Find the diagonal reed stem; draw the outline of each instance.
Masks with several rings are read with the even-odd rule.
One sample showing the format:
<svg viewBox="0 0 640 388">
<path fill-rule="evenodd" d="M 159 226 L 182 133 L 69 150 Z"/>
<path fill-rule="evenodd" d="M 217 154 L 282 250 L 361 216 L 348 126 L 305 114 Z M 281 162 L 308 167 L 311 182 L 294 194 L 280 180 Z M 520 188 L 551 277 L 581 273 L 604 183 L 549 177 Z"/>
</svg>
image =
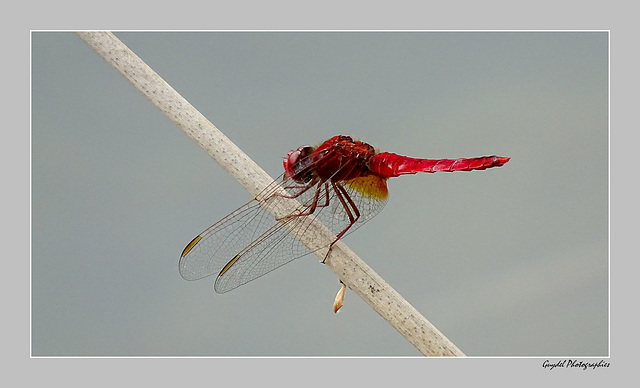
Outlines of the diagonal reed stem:
<svg viewBox="0 0 640 388">
<path fill-rule="evenodd" d="M 245 188 L 254 196 L 258 195 L 273 179 L 225 136 L 219 130 L 112 33 L 95 31 L 97 32 L 78 32 L 79 36 L 102 57 L 123 75 L 144 95 L 193 140 L 199 145 Z M 461 351 L 343 243 L 340 241 L 333 246 L 331 253 L 325 263 L 339 278 L 345 284 L 357 294 L 423 354 L 427 356 L 465 356 Z M 321 225 L 317 225 L 314 236 L 325 239 L 327 246 L 333 239 Z M 317 255 L 323 260 L 325 251 L 318 251 Z"/>
</svg>

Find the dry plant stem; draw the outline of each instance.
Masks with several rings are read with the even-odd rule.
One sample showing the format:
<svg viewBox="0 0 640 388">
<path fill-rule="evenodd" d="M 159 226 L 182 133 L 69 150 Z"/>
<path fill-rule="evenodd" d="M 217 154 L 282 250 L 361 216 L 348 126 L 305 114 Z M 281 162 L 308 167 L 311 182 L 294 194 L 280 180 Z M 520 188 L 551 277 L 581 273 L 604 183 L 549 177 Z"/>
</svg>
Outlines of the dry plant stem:
<svg viewBox="0 0 640 388">
<path fill-rule="evenodd" d="M 208 120 L 117 38 L 111 32 L 78 32 L 79 36 L 100 55 L 123 75 L 143 94 L 180 128 L 209 154 L 253 196 L 257 196 L 273 179 L 266 173 L 225 136 Z M 464 356 L 464 354 L 345 245 L 340 241 L 332 246 L 331 253 L 325 263 L 344 283 L 365 301 L 423 354 L 429 356 Z M 313 249 L 318 244 L 326 246 L 335 238 L 321 225 L 314 225 L 315 231 L 305 243 Z M 270 210 L 276 215 L 286 213 L 292 204 L 286 199 L 275 208 Z M 320 259 L 324 259 L 328 249 L 315 252 Z"/>
</svg>

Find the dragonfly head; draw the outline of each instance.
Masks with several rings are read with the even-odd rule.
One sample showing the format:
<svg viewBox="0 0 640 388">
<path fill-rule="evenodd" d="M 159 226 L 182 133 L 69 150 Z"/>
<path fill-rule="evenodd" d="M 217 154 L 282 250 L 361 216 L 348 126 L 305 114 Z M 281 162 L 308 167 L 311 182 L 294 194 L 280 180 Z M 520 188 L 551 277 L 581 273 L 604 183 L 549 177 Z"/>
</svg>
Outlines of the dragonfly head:
<svg viewBox="0 0 640 388">
<path fill-rule="evenodd" d="M 312 177 L 311 172 L 309 168 L 310 162 L 309 156 L 314 152 L 314 148 L 310 146 L 302 146 L 293 151 L 289 151 L 287 156 L 283 161 L 284 170 L 287 175 L 295 181 L 299 183 L 306 183 L 310 181 Z"/>
</svg>

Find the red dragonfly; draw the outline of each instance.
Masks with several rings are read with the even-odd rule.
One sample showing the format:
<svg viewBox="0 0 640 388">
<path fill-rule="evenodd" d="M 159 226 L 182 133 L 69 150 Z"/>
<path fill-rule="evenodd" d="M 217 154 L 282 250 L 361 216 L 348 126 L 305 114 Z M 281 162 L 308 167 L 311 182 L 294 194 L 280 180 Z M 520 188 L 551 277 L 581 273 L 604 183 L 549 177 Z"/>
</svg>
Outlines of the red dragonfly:
<svg viewBox="0 0 640 388">
<path fill-rule="evenodd" d="M 320 221 L 332 231 L 336 238 L 329 246 L 327 257 L 332 247 L 340 238 L 356 229 L 379 213 L 386 203 L 388 195 L 386 182 L 388 178 L 417 172 L 460 171 L 482 170 L 503 165 L 509 161 L 509 157 L 490 156 L 455 159 L 418 159 L 385 152 L 379 153 L 370 145 L 347 136 L 335 136 L 316 147 L 304 146 L 289 152 L 283 163 L 285 172 L 256 197 L 201 233 L 186 246 L 180 257 L 179 270 L 182 277 L 187 280 L 197 280 L 214 274 L 218 274 L 214 287 L 217 293 L 224 293 L 253 280 L 295 259 L 311 252 L 298 238 L 303 235 L 314 218 Z M 298 203 L 296 209 L 285 216 L 275 219 L 266 209 L 272 201 L 282 197 L 295 199 Z"/>
</svg>

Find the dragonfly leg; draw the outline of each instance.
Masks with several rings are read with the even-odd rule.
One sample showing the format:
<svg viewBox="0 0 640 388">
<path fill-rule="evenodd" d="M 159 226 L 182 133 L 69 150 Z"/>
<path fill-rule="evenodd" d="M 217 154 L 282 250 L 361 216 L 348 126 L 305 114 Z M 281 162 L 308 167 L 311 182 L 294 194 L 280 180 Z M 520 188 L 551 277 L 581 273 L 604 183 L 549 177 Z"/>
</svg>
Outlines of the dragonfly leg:
<svg viewBox="0 0 640 388">
<path fill-rule="evenodd" d="M 299 214 L 304 216 L 312 214 L 315 210 L 316 208 L 320 207 L 325 207 L 329 205 L 329 194 L 328 185 L 325 181 L 324 183 L 318 184 L 317 187 L 316 192 L 314 196 L 314 200 L 311 206 L 312 208 L 313 209 L 308 212 L 309 213 Z M 324 184 L 324 203 L 319 203 L 320 192 L 322 191 L 322 187 Z"/>
<path fill-rule="evenodd" d="M 314 187 L 314 185 L 308 185 L 304 186 L 287 186 L 283 188 L 288 189 L 299 189 L 299 191 L 292 195 L 285 195 L 277 193 L 273 195 L 280 196 L 286 198 L 293 199 L 298 197 L 307 191 L 312 187 Z"/>
<path fill-rule="evenodd" d="M 331 182 L 333 188 L 336 193 L 336 196 L 339 200 L 346 212 L 349 219 L 349 225 L 338 234 L 337 234 L 336 238 L 330 245 L 326 255 L 322 262 L 323 264 L 328 257 L 334 244 L 355 224 L 360 217 L 360 213 L 357 207 L 351 198 L 346 190 L 342 185 Z"/>
<path fill-rule="evenodd" d="M 329 205 L 329 194 L 327 188 L 327 183 L 316 185 L 316 190 L 314 194 L 313 200 L 310 205 L 304 205 L 299 213 L 293 213 L 278 219 L 278 221 L 289 218 L 306 216 L 310 215 L 314 213 L 318 207 L 325 207 Z M 319 199 L 323 184 L 325 186 L 324 195 L 324 203 L 319 203 Z M 294 198 L 302 193 L 300 193 L 295 196 L 287 197 L 288 198 Z M 307 187 L 304 191 L 308 190 Z"/>
</svg>

